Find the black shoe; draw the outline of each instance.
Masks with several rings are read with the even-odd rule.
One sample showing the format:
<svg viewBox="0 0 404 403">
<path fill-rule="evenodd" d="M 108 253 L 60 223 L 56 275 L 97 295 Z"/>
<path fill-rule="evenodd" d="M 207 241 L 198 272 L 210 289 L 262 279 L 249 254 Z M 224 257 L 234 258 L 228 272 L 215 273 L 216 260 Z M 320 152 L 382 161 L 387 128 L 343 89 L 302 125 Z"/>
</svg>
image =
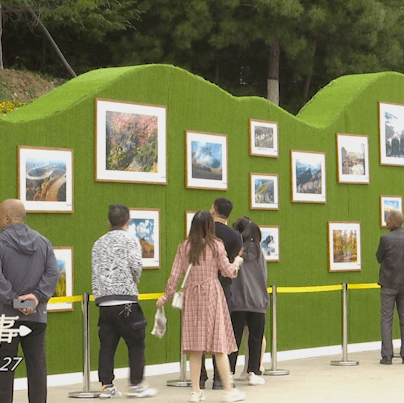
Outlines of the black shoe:
<svg viewBox="0 0 404 403">
<path fill-rule="evenodd" d="M 392 359 L 386 358 L 388 357 L 384 357 L 380 360 L 380 364 L 391 365 L 392 363 Z"/>
<path fill-rule="evenodd" d="M 205 389 L 205 382 L 207 381 L 203 380 L 200 380 L 199 383 L 199 388 L 201 389 Z"/>
<path fill-rule="evenodd" d="M 222 389 L 224 388 L 221 380 L 219 379 L 215 379 L 213 382 L 212 390 L 213 389 L 215 390 Z"/>
</svg>

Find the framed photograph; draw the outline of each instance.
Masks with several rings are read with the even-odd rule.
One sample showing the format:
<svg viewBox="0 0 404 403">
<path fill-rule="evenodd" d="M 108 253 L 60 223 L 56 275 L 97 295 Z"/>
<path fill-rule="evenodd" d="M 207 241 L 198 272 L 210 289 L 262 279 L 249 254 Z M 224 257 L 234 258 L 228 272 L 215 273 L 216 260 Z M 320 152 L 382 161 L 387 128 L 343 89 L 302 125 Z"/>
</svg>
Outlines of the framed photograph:
<svg viewBox="0 0 404 403">
<path fill-rule="evenodd" d="M 361 271 L 361 241 L 360 222 L 328 222 L 328 229 L 329 271 L 332 272 L 357 271 Z"/>
<path fill-rule="evenodd" d="M 321 152 L 301 151 L 291 150 L 291 177 L 292 187 L 291 192 L 292 198 L 292 202 L 315 203 L 326 203 L 326 158 L 325 153 Z"/>
<path fill-rule="evenodd" d="M 192 220 L 193 218 L 196 213 L 196 211 L 185 211 L 185 238 L 187 238 L 188 237 L 191 226 Z"/>
<path fill-rule="evenodd" d="M 271 157 L 277 158 L 279 156 L 278 141 L 278 122 L 249 119 L 250 145 L 250 155 L 256 156 Z"/>
<path fill-rule="evenodd" d="M 381 227 L 385 227 L 387 226 L 386 221 L 387 215 L 393 210 L 397 210 L 401 212 L 402 213 L 403 212 L 402 207 L 402 196 L 382 196 L 384 195 L 380 196 L 380 209 Z"/>
<path fill-rule="evenodd" d="M 221 190 L 226 191 L 228 188 L 227 149 L 227 135 L 207 133 L 186 131 L 186 187 L 200 189 Z"/>
<path fill-rule="evenodd" d="M 160 268 L 160 209 L 130 209 L 130 224 L 128 230 L 128 232 L 136 236 L 139 240 L 142 250 L 142 262 L 143 268 Z"/>
<path fill-rule="evenodd" d="M 380 154 L 380 164 L 385 165 L 404 166 L 404 105 L 398 104 L 379 102 L 379 120 Z"/>
<path fill-rule="evenodd" d="M 95 106 L 96 111 L 95 140 L 96 147 L 95 154 L 95 180 L 106 182 L 121 182 L 167 184 L 166 120 L 166 107 L 162 106 L 141 104 L 103 99 L 95 99 Z"/>
<path fill-rule="evenodd" d="M 73 297 L 73 247 L 69 246 L 67 247 L 53 247 L 59 271 L 59 279 L 53 297 Z M 75 308 L 73 302 L 58 302 L 56 303 L 48 303 L 47 306 L 48 311 L 71 311 Z"/>
<path fill-rule="evenodd" d="M 18 197 L 24 204 L 27 212 L 46 213 L 73 213 L 73 150 L 69 149 L 38 147 L 18 146 Z"/>
<path fill-rule="evenodd" d="M 250 173 L 250 209 L 267 210 L 279 210 L 279 178 L 277 174 L 270 174 Z"/>
<path fill-rule="evenodd" d="M 262 233 L 261 248 L 264 254 L 266 262 L 279 262 L 280 258 L 280 245 L 279 230 L 279 226 L 270 226 L 260 225 L 259 227 Z"/>
<path fill-rule="evenodd" d="M 369 165 L 369 155 L 368 136 L 363 135 L 337 134 L 336 135 L 338 170 L 338 183 L 365 184 L 369 184 L 370 180 Z"/>
</svg>

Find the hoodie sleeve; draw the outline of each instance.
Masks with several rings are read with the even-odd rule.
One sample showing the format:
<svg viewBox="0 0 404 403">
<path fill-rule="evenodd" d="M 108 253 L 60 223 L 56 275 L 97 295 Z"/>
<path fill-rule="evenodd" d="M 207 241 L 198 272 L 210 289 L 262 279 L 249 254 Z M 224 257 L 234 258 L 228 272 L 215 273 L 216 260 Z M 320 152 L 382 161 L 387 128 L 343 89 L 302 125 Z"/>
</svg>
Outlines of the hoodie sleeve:
<svg viewBox="0 0 404 403">
<path fill-rule="evenodd" d="M 12 305 L 14 299 L 18 298 L 18 294 L 13 291 L 12 284 L 5 278 L 3 274 L 3 270 L 1 264 L 1 259 L 0 261 L 0 301 L 1 301 L 6 304 L 11 305 Z"/>
<path fill-rule="evenodd" d="M 44 262 L 44 266 L 45 270 L 35 290 L 31 292 L 37 297 L 40 302 L 46 302 L 53 296 L 59 277 L 59 272 L 57 264 L 57 260 L 54 253 L 53 248 L 48 240 L 46 243 L 47 248 L 46 261 Z"/>
</svg>

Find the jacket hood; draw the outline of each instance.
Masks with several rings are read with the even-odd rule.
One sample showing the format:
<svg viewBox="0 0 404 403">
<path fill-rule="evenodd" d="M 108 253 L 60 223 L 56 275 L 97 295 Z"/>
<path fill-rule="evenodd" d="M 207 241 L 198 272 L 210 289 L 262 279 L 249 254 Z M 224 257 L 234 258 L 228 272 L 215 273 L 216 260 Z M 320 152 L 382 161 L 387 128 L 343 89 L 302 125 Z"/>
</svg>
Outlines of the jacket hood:
<svg viewBox="0 0 404 403">
<path fill-rule="evenodd" d="M 13 224 L 6 227 L 1 233 L 3 242 L 8 246 L 23 254 L 32 255 L 35 251 L 37 247 L 39 240 L 39 233 L 33 230 L 25 224 Z"/>
<path fill-rule="evenodd" d="M 244 261 L 249 262 L 257 260 L 258 256 L 256 244 L 255 244 L 252 242 L 244 242 L 243 247 L 244 248 L 243 252 L 242 257 L 244 260 Z"/>
</svg>

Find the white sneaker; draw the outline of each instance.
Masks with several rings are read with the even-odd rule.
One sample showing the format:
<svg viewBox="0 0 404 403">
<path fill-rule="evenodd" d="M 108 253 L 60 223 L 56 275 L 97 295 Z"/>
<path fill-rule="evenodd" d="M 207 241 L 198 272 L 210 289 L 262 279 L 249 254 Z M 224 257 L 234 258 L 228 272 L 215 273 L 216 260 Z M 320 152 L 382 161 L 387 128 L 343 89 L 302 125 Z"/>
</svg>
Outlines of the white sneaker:
<svg viewBox="0 0 404 403">
<path fill-rule="evenodd" d="M 245 400 L 245 393 L 241 391 L 236 388 L 233 388 L 231 391 L 227 392 L 224 393 L 224 396 L 223 401 L 226 402 L 234 402 L 241 401 Z"/>
<path fill-rule="evenodd" d="M 156 395 L 158 390 L 146 387 L 143 383 L 138 385 L 134 386 L 129 386 L 127 391 L 126 394 L 127 397 L 134 397 L 143 398 L 152 397 Z"/>
<path fill-rule="evenodd" d="M 257 385 L 261 385 L 265 384 L 265 380 L 264 378 L 260 376 L 255 374 L 256 373 L 250 372 L 252 373 L 249 373 L 248 381 L 249 385 L 253 385 L 253 386 Z"/>
<path fill-rule="evenodd" d="M 240 381 L 244 381 L 248 380 L 248 376 L 247 372 L 245 372 L 243 371 L 239 376 L 234 378 L 235 380 Z"/>
<path fill-rule="evenodd" d="M 203 391 L 202 390 L 198 393 L 199 392 L 191 392 L 191 395 L 190 402 L 198 402 L 203 401 L 205 400 L 205 396 Z"/>
<path fill-rule="evenodd" d="M 100 399 L 115 398 L 120 398 L 122 395 L 122 393 L 118 390 L 114 387 L 116 386 L 111 385 L 111 386 L 104 387 L 106 386 L 102 386 L 102 391 L 100 395 L 99 396 Z"/>
</svg>

